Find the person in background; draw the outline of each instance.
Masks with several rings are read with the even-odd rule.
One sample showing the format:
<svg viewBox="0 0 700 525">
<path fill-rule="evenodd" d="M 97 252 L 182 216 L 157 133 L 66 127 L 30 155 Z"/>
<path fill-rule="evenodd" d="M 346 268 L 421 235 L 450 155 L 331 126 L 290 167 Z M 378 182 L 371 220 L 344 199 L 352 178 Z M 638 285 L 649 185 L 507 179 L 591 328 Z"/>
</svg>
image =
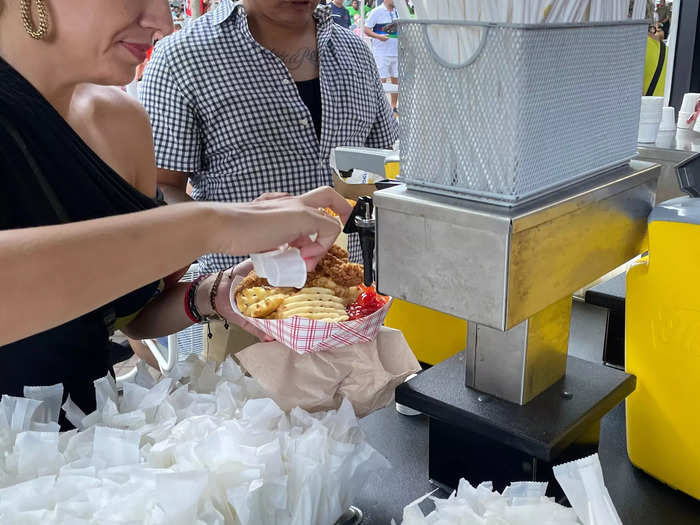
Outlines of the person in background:
<svg viewBox="0 0 700 525">
<path fill-rule="evenodd" d="M 351 15 L 344 5 L 342 0 L 332 0 L 330 7 L 331 11 L 331 15 L 335 23 L 349 30 L 352 21 Z"/>
<path fill-rule="evenodd" d="M 382 82 L 389 81 L 394 84 L 398 84 L 398 39 L 397 24 L 398 14 L 395 8 L 394 0 L 385 0 L 382 4 L 377 6 L 366 19 L 364 33 L 374 39 L 372 49 Z M 395 114 L 397 110 L 398 93 L 391 93 L 391 107 Z"/>
<path fill-rule="evenodd" d="M 350 18 L 353 20 L 357 19 L 354 17 L 360 16 L 360 0 L 353 0 L 350 4 L 347 9 L 350 14 Z M 365 4 L 365 17 L 369 13 L 369 9 Z"/>
<path fill-rule="evenodd" d="M 647 41 L 645 63 L 643 87 L 643 95 L 648 96 L 664 96 L 666 72 L 666 67 L 668 56 L 667 48 L 663 41 L 665 37 L 664 30 L 656 26 L 650 26 Z M 646 18 L 650 18 L 653 13 L 653 6 L 647 6 Z"/>
<path fill-rule="evenodd" d="M 23 396 L 25 386 L 63 385 L 64 402 L 68 395 L 85 414 L 96 410 L 94 380 L 112 373 L 108 334 L 117 329 L 136 339 L 161 337 L 193 325 L 193 317 L 221 315 L 232 322 L 247 323 L 232 310 L 229 297 L 236 270 L 207 275 L 195 284 L 178 283 L 178 276 L 201 254 L 214 251 L 237 255 L 270 250 L 288 242 L 300 248 L 310 270 L 335 241 L 340 231 L 340 223 L 318 209 L 330 206 L 347 221 L 352 207 L 328 187 L 297 197 L 286 197 L 243 204 L 197 203 L 163 206 L 157 189 L 152 134 L 144 108 L 116 87 L 130 81 L 157 33 L 172 32 L 172 17 L 166 0 L 101 1 L 89 0 L 61 0 L 61 9 L 50 9 L 43 0 L 24 2 L 0 0 L 0 169 L 4 185 L 0 197 L 0 355 L 0 395 Z M 59 420 L 63 430 L 71 428 L 62 411 Z"/>
<path fill-rule="evenodd" d="M 650 34 L 652 35 L 654 39 L 661 41 L 665 41 L 667 36 L 665 32 L 661 23 L 656 23 L 654 27 L 650 30 Z"/>
<path fill-rule="evenodd" d="M 392 147 L 399 134 L 369 49 L 361 40 L 333 22 L 329 7 L 317 6 L 315 1 L 299 4 L 278 0 L 222 0 L 217 10 L 190 23 L 187 30 L 169 36 L 157 46 L 145 74 L 140 91 L 142 101 L 150 117 L 154 133 L 159 185 L 169 203 L 191 201 L 185 191 L 188 179 L 193 187 L 192 197 L 199 201 L 239 202 L 252 200 L 265 193 L 298 194 L 333 182 L 333 174 L 329 161 L 332 149 L 339 146 Z M 212 339 L 206 338 L 205 357 L 217 362 L 258 340 L 238 331 L 226 330 L 223 323 L 211 323 Z M 199 260 L 202 271 L 215 272 L 241 261 L 224 254 L 208 254 Z M 349 239 L 350 253 L 360 256 L 359 241 Z M 353 105 L 338 102 L 353 99 Z"/>
<path fill-rule="evenodd" d="M 660 0 L 657 6 L 658 21 L 662 29 L 665 36 L 669 34 L 670 26 L 670 22 L 672 14 L 671 7 L 666 4 L 665 0 Z"/>
</svg>

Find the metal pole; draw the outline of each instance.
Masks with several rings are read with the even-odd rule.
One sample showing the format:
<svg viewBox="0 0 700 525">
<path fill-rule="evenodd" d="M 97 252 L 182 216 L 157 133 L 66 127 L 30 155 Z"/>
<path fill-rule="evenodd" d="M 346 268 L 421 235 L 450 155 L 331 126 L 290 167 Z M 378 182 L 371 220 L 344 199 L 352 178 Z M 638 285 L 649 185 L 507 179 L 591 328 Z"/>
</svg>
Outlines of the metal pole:
<svg viewBox="0 0 700 525">
<path fill-rule="evenodd" d="M 366 42 L 366 36 L 364 32 L 365 22 L 365 8 L 366 4 L 365 0 L 361 0 L 360 5 L 361 27 L 360 25 L 361 29 L 360 35 L 362 39 L 362 40 Z"/>
<path fill-rule="evenodd" d="M 199 18 L 202 14 L 201 9 L 200 0 L 189 0 L 190 2 L 191 14 L 192 12 L 191 18 L 194 19 Z"/>
<path fill-rule="evenodd" d="M 685 93 L 690 92 L 696 92 L 700 87 L 700 53 L 696 52 L 697 47 L 700 42 L 700 33 L 697 22 L 700 15 L 700 6 L 697 1 L 686 1 L 674 6 L 673 17 L 678 19 L 675 28 L 675 44 L 673 67 L 672 72 L 673 78 L 670 91 L 670 105 L 679 110 Z M 683 50 L 676 54 L 675 50 Z M 670 64 L 666 64 L 668 69 Z"/>
<path fill-rule="evenodd" d="M 681 11 L 681 0 L 675 0 L 673 3 L 672 17 L 670 26 L 669 35 L 666 35 L 667 39 L 667 48 L 668 54 L 666 70 L 665 89 L 664 93 L 665 101 L 665 105 L 670 106 L 671 92 L 675 62 L 676 48 L 676 44 L 679 22 L 679 15 Z"/>
</svg>

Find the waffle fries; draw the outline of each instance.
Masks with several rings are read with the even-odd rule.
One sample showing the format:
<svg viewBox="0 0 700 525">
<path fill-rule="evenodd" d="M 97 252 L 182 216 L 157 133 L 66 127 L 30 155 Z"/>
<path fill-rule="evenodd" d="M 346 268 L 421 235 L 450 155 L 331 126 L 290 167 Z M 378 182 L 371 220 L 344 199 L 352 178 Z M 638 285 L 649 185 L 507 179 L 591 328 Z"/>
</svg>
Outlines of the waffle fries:
<svg viewBox="0 0 700 525">
<path fill-rule="evenodd" d="M 304 288 L 298 292 L 285 298 L 274 314 L 274 318 L 279 319 L 285 319 L 293 317 L 299 317 L 330 322 L 341 322 L 349 319 L 343 300 L 333 294 L 331 290 L 323 288 Z"/>
<path fill-rule="evenodd" d="M 241 291 L 236 297 L 237 306 L 244 315 L 257 318 L 264 318 L 276 311 L 280 305 L 282 305 L 287 296 L 278 290 L 280 289 L 259 287 L 252 287 Z"/>
<path fill-rule="evenodd" d="M 240 312 L 245 316 L 261 319 L 288 319 L 294 317 L 330 322 L 343 322 L 349 319 L 346 309 L 360 294 L 363 275 L 362 265 L 350 263 L 348 252 L 334 245 L 315 270 L 308 275 L 305 288 L 300 289 L 271 287 L 268 282 L 251 272 L 235 290 L 235 301 Z"/>
</svg>

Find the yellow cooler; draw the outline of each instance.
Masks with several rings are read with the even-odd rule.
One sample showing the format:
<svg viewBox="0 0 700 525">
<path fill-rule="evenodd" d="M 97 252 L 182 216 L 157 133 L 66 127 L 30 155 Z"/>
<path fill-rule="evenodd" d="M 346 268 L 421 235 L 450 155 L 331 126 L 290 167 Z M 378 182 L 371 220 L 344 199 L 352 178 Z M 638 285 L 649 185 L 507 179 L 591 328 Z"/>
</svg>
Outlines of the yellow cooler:
<svg viewBox="0 0 700 525">
<path fill-rule="evenodd" d="M 402 331 L 409 345 L 420 362 L 432 365 L 436 364 L 454 355 L 466 347 L 467 322 L 463 320 L 420 306 L 409 303 L 401 300 L 395 299 L 386 318 L 385 325 Z"/>
<path fill-rule="evenodd" d="M 700 230 L 700 199 L 681 197 L 664 203 L 653 210 L 649 218 L 649 255 L 629 270 L 627 277 L 626 308 L 626 369 L 637 377 L 636 390 L 627 398 L 627 441 L 629 458 L 634 465 L 667 484 L 700 500 L 700 352 Z"/>
<path fill-rule="evenodd" d="M 467 322 L 463 320 L 423 307 L 395 299 L 385 322 L 386 326 L 402 331 L 407 341 L 419 361 L 431 365 L 436 364 L 452 356 L 466 347 Z M 390 150 L 379 150 L 370 148 L 340 147 L 333 151 L 333 163 L 341 173 L 356 169 L 362 170 L 375 175 L 380 179 L 382 174 L 386 179 L 394 180 L 400 175 L 400 162 L 398 153 Z M 345 183 L 341 177 L 336 175 L 334 184 L 337 191 L 347 198 L 356 199 L 364 195 L 371 195 L 376 189 L 375 184 Z"/>
</svg>

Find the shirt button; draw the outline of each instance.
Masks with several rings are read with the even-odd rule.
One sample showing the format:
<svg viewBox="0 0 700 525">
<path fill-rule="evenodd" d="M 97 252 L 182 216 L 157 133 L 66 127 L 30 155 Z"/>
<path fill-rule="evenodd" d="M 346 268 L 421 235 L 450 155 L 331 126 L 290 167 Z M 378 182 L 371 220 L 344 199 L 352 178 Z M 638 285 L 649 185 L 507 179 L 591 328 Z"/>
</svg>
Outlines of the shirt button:
<svg viewBox="0 0 700 525">
<path fill-rule="evenodd" d="M 300 121 L 300 125 L 304 128 L 308 128 L 309 127 L 309 123 L 308 119 L 303 119 Z"/>
</svg>

